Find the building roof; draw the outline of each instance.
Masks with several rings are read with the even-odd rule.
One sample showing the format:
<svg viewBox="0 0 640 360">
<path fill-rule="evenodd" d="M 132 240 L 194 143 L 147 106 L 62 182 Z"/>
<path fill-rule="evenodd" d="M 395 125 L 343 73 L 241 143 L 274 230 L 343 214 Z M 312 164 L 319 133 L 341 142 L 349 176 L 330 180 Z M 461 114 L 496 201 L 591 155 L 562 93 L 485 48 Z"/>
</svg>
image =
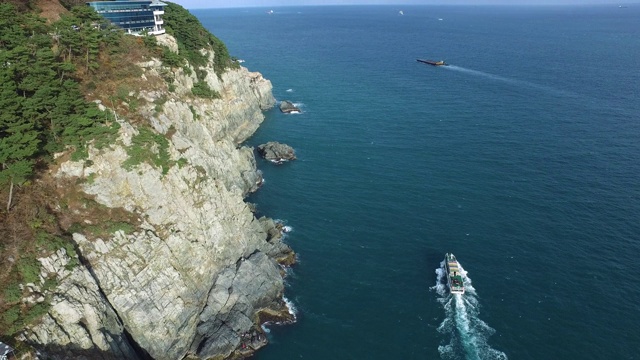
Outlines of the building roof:
<svg viewBox="0 0 640 360">
<path fill-rule="evenodd" d="M 140 5 L 163 6 L 167 6 L 169 5 L 158 0 L 117 0 L 113 1 L 107 0 L 108 1 L 101 0 L 103 1 L 93 1 L 87 2 L 87 4 L 94 5 L 100 4 L 101 5 L 118 5 L 118 3 L 136 3 L 136 5 Z"/>
</svg>

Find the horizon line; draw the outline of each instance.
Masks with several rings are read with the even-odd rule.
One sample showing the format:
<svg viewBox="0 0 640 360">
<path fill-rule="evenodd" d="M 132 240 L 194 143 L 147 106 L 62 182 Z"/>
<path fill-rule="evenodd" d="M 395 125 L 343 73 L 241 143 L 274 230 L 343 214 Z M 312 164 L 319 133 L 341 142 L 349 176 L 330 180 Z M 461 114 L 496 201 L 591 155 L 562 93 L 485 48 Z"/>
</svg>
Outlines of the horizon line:
<svg viewBox="0 0 640 360">
<path fill-rule="evenodd" d="M 460 6 L 479 7 L 489 7 L 493 6 L 502 7 L 586 7 L 591 6 L 620 7 L 624 7 L 636 5 L 640 5 L 640 2 L 636 3 L 621 3 L 617 4 L 599 3 L 586 3 L 564 4 L 559 4 L 556 2 L 548 3 L 523 3 L 519 4 L 507 3 L 496 3 L 492 4 L 488 3 L 480 4 L 448 4 L 444 3 L 438 4 L 411 4 L 407 3 L 403 4 L 307 4 L 285 5 L 276 5 L 272 6 L 260 5 L 248 5 L 244 6 L 230 5 L 224 5 L 205 7 L 189 7 L 183 6 L 187 9 L 195 10 L 218 9 L 222 8 L 227 9 L 248 9 L 252 8 L 259 9 L 270 9 L 300 7 L 337 7 L 352 6 L 356 7 L 373 6 L 395 7 L 410 6 L 422 7 L 435 6 L 462 7 Z"/>
</svg>

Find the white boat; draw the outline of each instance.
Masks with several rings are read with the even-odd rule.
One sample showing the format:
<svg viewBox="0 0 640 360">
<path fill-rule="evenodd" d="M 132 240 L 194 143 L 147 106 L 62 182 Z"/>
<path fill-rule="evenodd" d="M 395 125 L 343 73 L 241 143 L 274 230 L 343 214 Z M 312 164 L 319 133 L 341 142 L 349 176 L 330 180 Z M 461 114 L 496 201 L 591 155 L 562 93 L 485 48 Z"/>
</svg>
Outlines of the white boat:
<svg viewBox="0 0 640 360">
<path fill-rule="evenodd" d="M 462 276 L 460 273 L 460 266 L 455 256 L 450 253 L 445 253 L 445 262 L 446 272 L 450 293 L 455 294 L 464 294 L 465 290 Z"/>
<path fill-rule="evenodd" d="M 399 12 L 399 15 L 404 15 L 404 13 L 401 9 Z"/>
</svg>

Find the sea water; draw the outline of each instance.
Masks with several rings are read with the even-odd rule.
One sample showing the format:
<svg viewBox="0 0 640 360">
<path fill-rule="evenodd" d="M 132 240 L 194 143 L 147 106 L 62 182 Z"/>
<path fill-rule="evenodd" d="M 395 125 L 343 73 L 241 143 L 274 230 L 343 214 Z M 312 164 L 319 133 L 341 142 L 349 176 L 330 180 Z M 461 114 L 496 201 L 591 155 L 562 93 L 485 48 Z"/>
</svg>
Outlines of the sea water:
<svg viewBox="0 0 640 360">
<path fill-rule="evenodd" d="M 269 345 L 255 356 L 263 359 L 637 359 L 640 340 L 640 272 L 636 266 L 640 243 L 640 5 L 621 8 L 616 6 L 530 7 L 341 6 L 273 8 L 272 14 L 261 8 L 195 10 L 195 14 L 251 71 L 259 71 L 273 83 L 276 99 L 294 101 L 304 113 L 285 115 L 274 109 L 266 112 L 266 121 L 247 145 L 278 141 L 294 146 L 299 160 L 279 166 L 259 160 L 267 183 L 248 200 L 257 203 L 260 213 L 284 220 L 292 229 L 286 240 L 297 251 L 299 261 L 286 280 L 286 296 L 297 310 L 297 324 L 269 327 Z M 451 296 L 443 289 L 441 263 L 446 251 L 454 253 L 466 270 L 469 291 L 463 296 Z M 447 61 L 450 67 L 435 67 L 415 62 L 419 58 Z"/>
</svg>

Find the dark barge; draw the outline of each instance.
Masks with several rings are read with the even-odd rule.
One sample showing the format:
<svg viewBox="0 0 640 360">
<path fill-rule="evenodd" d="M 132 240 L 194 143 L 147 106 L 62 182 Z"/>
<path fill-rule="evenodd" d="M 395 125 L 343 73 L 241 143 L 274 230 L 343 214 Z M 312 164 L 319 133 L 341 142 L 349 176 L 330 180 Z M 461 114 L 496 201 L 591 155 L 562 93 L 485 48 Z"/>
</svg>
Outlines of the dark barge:
<svg viewBox="0 0 640 360">
<path fill-rule="evenodd" d="M 428 64 L 434 66 L 448 66 L 448 64 L 441 60 L 441 61 L 426 60 L 422 59 L 417 59 L 417 61 L 423 63 Z"/>
</svg>

